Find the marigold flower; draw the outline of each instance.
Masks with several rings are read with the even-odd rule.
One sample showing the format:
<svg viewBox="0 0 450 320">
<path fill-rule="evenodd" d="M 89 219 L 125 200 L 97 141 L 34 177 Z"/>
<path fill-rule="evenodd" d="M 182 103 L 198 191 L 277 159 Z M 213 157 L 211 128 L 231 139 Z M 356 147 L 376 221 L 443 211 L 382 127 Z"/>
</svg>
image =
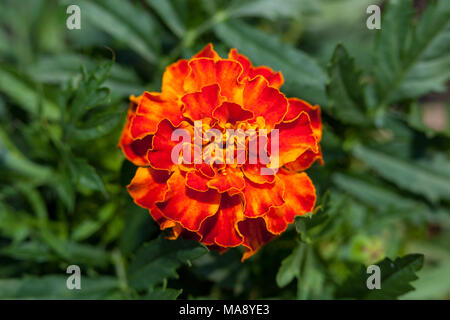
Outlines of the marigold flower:
<svg viewBox="0 0 450 320">
<path fill-rule="evenodd" d="M 313 211 L 316 200 L 315 186 L 304 171 L 317 160 L 323 162 L 319 143 L 321 139 L 322 129 L 319 106 L 313 106 L 298 98 L 287 98 L 279 89 L 284 81 L 282 75 L 265 66 L 254 67 L 248 58 L 231 48 L 227 59 L 220 58 L 210 43 L 190 60 L 180 60 L 168 67 L 163 75 L 161 92 L 145 92 L 139 97 L 132 96 L 127 118 L 119 144 L 126 157 L 138 167 L 136 174 L 127 188 L 135 203 L 147 209 L 162 230 L 169 229 L 171 239 L 180 236 L 194 239 L 213 249 L 224 251 L 231 247 L 244 246 L 245 250 L 242 261 L 251 256 L 264 244 L 283 232 L 296 216 Z M 224 140 L 230 139 L 226 132 L 230 128 L 278 133 L 278 142 L 257 132 L 258 145 L 273 157 L 271 146 L 278 144 L 277 160 L 279 164 L 274 168 L 271 163 L 250 163 L 251 153 L 251 137 L 247 136 L 241 141 L 244 163 L 217 161 L 187 162 L 183 160 L 191 149 L 205 152 L 212 144 L 212 140 L 202 139 L 199 145 L 190 140 L 182 146 L 179 161 L 173 161 L 173 151 L 180 142 L 173 139 L 175 130 L 182 129 L 189 133 L 204 132 L 211 128 L 223 134 Z M 225 156 L 209 149 L 211 155 L 220 160 Z M 273 174 L 262 174 L 262 168 L 272 170 Z M 236 146 L 238 142 L 233 141 L 231 145 Z M 231 154 L 238 156 L 238 151 Z"/>
</svg>

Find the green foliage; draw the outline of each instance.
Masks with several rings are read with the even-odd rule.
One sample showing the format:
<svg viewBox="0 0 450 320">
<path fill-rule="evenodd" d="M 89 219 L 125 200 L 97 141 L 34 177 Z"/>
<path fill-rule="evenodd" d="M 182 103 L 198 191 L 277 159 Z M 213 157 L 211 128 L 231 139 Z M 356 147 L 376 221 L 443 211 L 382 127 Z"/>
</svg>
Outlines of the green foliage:
<svg viewBox="0 0 450 320">
<path fill-rule="evenodd" d="M 387 258 L 376 264 L 380 269 L 380 274 L 381 278 L 380 285 L 380 289 L 366 290 L 365 281 L 368 276 L 365 268 L 361 266 L 361 271 L 348 279 L 342 286 L 338 288 L 337 296 L 344 298 L 367 299 L 385 299 L 387 300 L 396 299 L 400 296 L 415 289 L 409 283 L 417 279 L 416 272 L 422 268 L 423 262 L 423 255 L 413 254 L 398 258 L 394 261 Z"/>
<path fill-rule="evenodd" d="M 366 29 L 366 7 L 382 1 L 328 0 L 207 0 L 77 1 L 82 15 L 82 30 L 67 30 L 65 10 L 72 1 L 43 0 L 23 1 L 3 0 L 0 17 L 0 298 L 39 299 L 211 299 L 444 299 L 449 297 L 450 233 L 450 105 L 448 101 L 448 83 L 450 76 L 450 1 L 429 1 L 421 12 L 412 0 L 388 0 L 382 8 L 381 30 Z M 189 240 L 168 240 L 149 214 L 131 200 L 126 189 L 136 170 L 116 146 L 127 113 L 129 96 L 159 90 L 164 67 L 181 58 L 188 58 L 210 41 L 224 58 L 231 47 L 248 56 L 255 65 L 265 65 L 283 73 L 285 83 L 281 89 L 288 97 L 297 97 L 321 106 L 323 126 L 322 150 L 326 165 L 315 165 L 307 171 L 316 186 L 318 198 L 316 211 L 297 218 L 288 230 L 244 263 L 239 262 L 243 250 L 234 248 L 221 255 Z M 381 266 L 381 290 L 368 290 L 366 266 L 373 264 Z M 68 290 L 66 268 L 73 264 L 80 265 L 82 290 Z"/>
</svg>

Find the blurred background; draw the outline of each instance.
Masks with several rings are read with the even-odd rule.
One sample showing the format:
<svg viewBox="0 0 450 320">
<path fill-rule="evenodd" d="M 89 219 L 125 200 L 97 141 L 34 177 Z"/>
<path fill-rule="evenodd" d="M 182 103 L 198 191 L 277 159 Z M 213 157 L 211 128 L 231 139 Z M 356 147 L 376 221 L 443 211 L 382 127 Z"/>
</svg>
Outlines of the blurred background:
<svg viewBox="0 0 450 320">
<path fill-rule="evenodd" d="M 0 0 L 0 298 L 55 299 L 77 298 L 90 299 L 318 299 L 357 298 L 450 299 L 450 92 L 450 1 L 302 0 L 106 0 L 34 0 L 24 1 Z M 284 74 L 283 92 L 321 106 L 324 126 L 322 143 L 325 166 L 315 165 L 307 171 L 317 188 L 319 209 L 312 217 L 300 217 L 286 232 L 244 263 L 240 263 L 241 249 L 232 249 L 221 256 L 189 241 L 167 241 L 147 212 L 134 204 L 125 188 L 137 169 L 125 159 L 117 145 L 128 107 L 128 96 L 148 91 L 160 91 L 161 76 L 168 64 L 191 56 L 210 42 L 224 58 L 232 47 L 249 57 L 255 65 L 266 65 Z M 383 289 L 376 292 L 365 290 L 366 266 L 383 260 Z M 82 273 L 82 290 L 66 289 L 66 267 L 78 264 Z M 75 3 L 81 10 L 81 29 L 68 30 L 66 8 Z M 367 28 L 367 6 L 374 4 L 381 7 L 381 30 Z"/>
</svg>

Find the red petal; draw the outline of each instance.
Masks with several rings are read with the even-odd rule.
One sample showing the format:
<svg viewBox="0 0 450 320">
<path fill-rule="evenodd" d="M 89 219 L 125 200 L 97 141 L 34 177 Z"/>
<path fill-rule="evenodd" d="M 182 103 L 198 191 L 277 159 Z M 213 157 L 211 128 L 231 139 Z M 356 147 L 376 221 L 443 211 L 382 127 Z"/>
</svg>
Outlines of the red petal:
<svg viewBox="0 0 450 320">
<path fill-rule="evenodd" d="M 261 76 L 258 76 L 251 81 L 246 82 L 243 95 L 243 104 L 244 108 L 253 112 L 255 117 L 260 116 L 264 118 L 267 127 L 270 131 L 277 123 L 281 122 L 287 110 L 288 102 L 284 95 L 277 89 L 270 87 L 266 79 Z"/>
<path fill-rule="evenodd" d="M 167 200 L 161 208 L 163 215 L 167 218 L 180 223 L 182 226 L 190 231 L 198 231 L 202 222 L 208 217 L 213 215 L 218 211 L 220 202 L 221 196 L 216 190 L 211 189 L 205 192 L 196 191 L 190 188 L 185 185 L 185 177 L 181 174 L 179 170 L 175 170 L 174 172 L 167 182 L 170 190 L 166 193 L 166 200 Z"/>
<path fill-rule="evenodd" d="M 228 123 L 235 125 L 239 121 L 249 120 L 253 118 L 253 113 L 243 108 L 238 104 L 230 102 L 224 102 L 212 112 L 212 116 L 219 121 L 220 124 L 224 127 Z"/>
<path fill-rule="evenodd" d="M 273 239 L 276 236 L 267 231 L 264 219 L 260 218 L 250 219 L 252 218 L 248 218 L 238 223 L 238 229 L 240 233 L 244 238 L 243 245 L 247 246 L 247 250 L 245 251 L 241 260 L 243 261 L 247 259 L 253 255 L 266 243 Z"/>
<path fill-rule="evenodd" d="M 201 242 L 207 245 L 212 245 L 216 244 L 223 247 L 232 247 L 240 245 L 242 242 L 242 238 L 237 229 L 237 222 L 244 220 L 243 211 L 243 206 L 241 196 L 237 195 L 231 196 L 223 193 L 220 206 L 218 213 L 211 217 L 206 219 L 202 224 L 199 233 L 202 237 Z"/>
<path fill-rule="evenodd" d="M 209 43 L 199 52 L 195 55 L 194 54 L 193 58 L 210 58 L 215 60 L 219 60 L 220 58 L 220 57 L 214 49 L 212 44 L 210 43 Z"/>
<path fill-rule="evenodd" d="M 310 118 L 311 126 L 313 130 L 317 140 L 320 141 L 322 134 L 321 112 L 319 106 L 312 106 L 305 101 L 295 98 L 289 98 L 288 101 L 289 102 L 288 111 L 283 120 L 283 122 L 288 122 L 292 121 L 296 119 L 300 116 L 301 112 L 306 112 Z"/>
<path fill-rule="evenodd" d="M 310 149 L 318 153 L 318 145 L 312 129 L 308 115 L 303 112 L 297 119 L 291 122 L 284 122 L 276 126 L 279 131 L 279 136 L 278 140 L 279 144 L 279 167 L 281 167 L 287 163 L 295 160 L 307 150 Z M 271 146 L 269 144 L 269 150 L 271 150 Z"/>
<path fill-rule="evenodd" d="M 187 60 L 180 60 L 167 67 L 163 75 L 162 84 L 162 94 L 169 99 L 171 98 L 174 99 L 181 97 L 185 92 L 183 87 L 185 78 L 187 77 L 190 71 Z"/>
<path fill-rule="evenodd" d="M 154 169 L 146 167 L 138 167 L 135 175 L 131 182 L 127 187 L 128 190 L 135 203 L 145 208 L 152 208 L 156 202 L 163 201 L 168 188 L 167 183 L 166 183 L 169 177 L 167 171 L 154 170 Z"/>
<path fill-rule="evenodd" d="M 271 207 L 280 206 L 284 204 L 283 198 L 284 188 L 283 183 L 280 179 L 276 178 L 272 184 L 268 183 L 262 184 L 254 183 L 248 179 L 245 179 L 246 186 L 243 192 L 245 200 L 245 206 L 244 215 L 247 217 L 252 218 L 264 215 Z"/>
<path fill-rule="evenodd" d="M 206 86 L 201 89 L 201 91 L 188 94 L 182 97 L 182 101 L 185 107 L 184 115 L 188 117 L 192 120 L 200 120 L 204 118 L 211 118 L 212 116 L 213 110 L 221 104 L 222 100 L 220 96 L 220 87 L 216 84 L 211 84 L 213 85 Z"/>
</svg>

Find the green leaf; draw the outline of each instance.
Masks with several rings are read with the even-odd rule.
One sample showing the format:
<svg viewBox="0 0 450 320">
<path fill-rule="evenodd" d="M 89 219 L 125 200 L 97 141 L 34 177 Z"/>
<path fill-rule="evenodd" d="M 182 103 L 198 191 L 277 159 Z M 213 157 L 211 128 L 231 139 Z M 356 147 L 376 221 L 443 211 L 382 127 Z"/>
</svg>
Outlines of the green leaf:
<svg viewBox="0 0 450 320">
<path fill-rule="evenodd" d="M 306 243 L 299 242 L 298 246 L 294 249 L 292 253 L 282 261 L 281 265 L 277 273 L 276 278 L 277 285 L 280 287 L 284 287 L 290 283 L 294 278 L 299 278 L 300 274 L 301 266 L 303 260 Z"/>
<path fill-rule="evenodd" d="M 350 57 L 346 50 L 342 45 L 338 45 L 334 52 L 328 68 L 328 72 L 330 79 L 327 85 L 327 93 L 329 97 L 329 102 L 324 110 L 329 112 L 334 116 L 343 122 L 358 125 L 362 125 L 367 124 L 368 120 L 365 113 L 364 89 L 360 82 L 361 72 L 357 70 L 354 64 L 354 59 Z"/>
<path fill-rule="evenodd" d="M 75 141 L 84 141 L 96 139 L 103 136 L 112 131 L 119 123 L 124 113 L 118 112 L 117 112 L 103 114 L 95 117 L 92 117 L 81 125 L 76 126 L 72 131 L 71 138 Z"/>
<path fill-rule="evenodd" d="M 76 3 L 80 6 L 82 14 L 93 24 L 97 27 L 125 44 L 130 48 L 134 50 L 149 62 L 153 63 L 157 61 L 157 52 L 159 49 L 159 37 L 154 37 L 157 35 L 155 22 L 153 16 L 138 5 L 127 1 L 115 0 L 107 0 L 89 1 L 83 0 Z"/>
<path fill-rule="evenodd" d="M 69 81 L 75 74 L 79 73 L 80 66 L 85 67 L 88 72 L 92 72 L 100 64 L 107 63 L 107 61 L 98 61 L 87 56 L 65 52 L 60 54 L 55 54 L 50 56 L 44 55 L 39 57 L 35 63 L 28 70 L 28 74 L 36 81 L 53 84 L 63 84 Z M 112 92 L 127 96 L 131 94 L 139 94 L 146 89 L 141 84 L 138 75 L 131 69 L 118 64 L 114 64 L 111 69 L 110 76 L 105 82 L 105 86 L 110 88 Z"/>
<path fill-rule="evenodd" d="M 85 159 L 69 157 L 69 163 L 72 179 L 72 181 L 78 185 L 91 190 L 100 191 L 106 195 L 106 191 L 103 182 L 99 175 L 97 173 L 95 168 L 88 164 L 88 163 Z"/>
<path fill-rule="evenodd" d="M 21 108 L 33 115 L 38 116 L 41 108 L 42 107 L 43 116 L 50 120 L 56 120 L 59 118 L 60 114 L 58 106 L 50 100 L 42 96 L 42 93 L 38 92 L 35 87 L 31 84 L 22 76 L 1 66 L 0 67 L 0 91 L 5 94 L 17 104 Z"/>
<path fill-rule="evenodd" d="M 265 65 L 270 67 L 277 71 L 281 71 L 285 79 L 285 89 L 293 95 L 298 95 L 310 102 L 323 105 L 326 103 L 325 84 L 327 77 L 325 73 L 320 67 L 315 60 L 303 52 L 286 43 L 281 42 L 279 38 L 273 35 L 268 34 L 240 21 L 232 21 L 218 24 L 214 29 L 216 35 L 230 47 L 238 48 L 240 52 L 248 56 L 255 65 Z"/>
<path fill-rule="evenodd" d="M 176 300 L 178 296 L 182 293 L 183 290 L 172 289 L 168 288 L 164 289 L 160 288 L 153 288 L 149 290 L 147 294 L 140 298 L 147 300 Z"/>
<path fill-rule="evenodd" d="M 181 265 L 189 262 L 189 260 L 197 258 L 207 252 L 207 249 L 194 241 L 186 240 L 169 240 L 159 237 L 140 248 L 132 260 L 128 272 L 128 278 L 131 286 L 138 290 L 147 289 L 162 282 L 165 278 L 178 278 L 176 271 Z"/>
<path fill-rule="evenodd" d="M 442 91 L 446 89 L 445 83 L 450 78 L 450 34 L 450 1 L 429 1 L 418 22 L 414 24 L 414 13 L 411 0 L 392 0 L 387 3 L 387 7 L 382 16 L 383 17 L 375 51 L 375 57 L 376 63 L 375 72 L 380 105 L 388 104 L 402 99 L 419 97 L 431 91 Z"/>
<path fill-rule="evenodd" d="M 289 0 L 284 0 L 281 4 L 272 0 L 240 0 L 238 1 L 234 1 L 233 4 L 226 8 L 226 15 L 233 18 L 252 17 L 263 17 L 274 20 L 278 18 L 296 18 L 300 16 L 304 8 L 308 6 L 307 1 Z"/>
<path fill-rule="evenodd" d="M 66 282 L 70 275 L 65 276 L 59 275 L 50 275 L 38 277 L 27 277 L 20 279 L 0 279 L 0 298 L 3 299 L 59 299 L 104 299 L 109 297 L 112 293 L 118 289 L 118 284 L 116 278 L 105 276 L 97 276 L 93 278 L 84 277 L 82 273 L 81 278 L 81 290 L 68 290 Z"/>
<path fill-rule="evenodd" d="M 367 280 L 370 275 L 365 267 L 361 266 L 359 272 L 348 279 L 342 286 L 338 288 L 337 295 L 340 298 L 363 299 L 395 299 L 408 292 L 414 290 L 410 283 L 418 278 L 416 272 L 422 268 L 424 256 L 420 254 L 411 254 L 398 258 L 393 261 L 388 258 L 375 264 L 380 267 L 381 289 L 373 289 L 371 290 L 367 288 Z"/>
<path fill-rule="evenodd" d="M 185 25 L 178 15 L 172 4 L 171 0 L 162 1 L 156 0 L 147 0 L 146 2 L 151 6 L 153 10 L 157 12 L 157 13 L 170 29 L 174 34 L 181 38 L 183 37 L 186 31 Z"/>
<path fill-rule="evenodd" d="M 106 80 L 113 64 L 111 61 L 97 67 L 92 73 L 88 74 L 84 72 L 81 80 L 79 83 L 70 106 L 70 121 L 74 124 L 88 111 L 104 103 L 106 103 L 109 96 L 109 89 L 101 86 Z"/>
<path fill-rule="evenodd" d="M 450 199 L 450 170 L 442 170 L 442 168 L 435 166 L 432 161 L 423 161 L 420 163 L 409 161 L 394 157 L 384 153 L 365 147 L 361 145 L 357 145 L 353 150 L 353 154 L 359 159 L 367 164 L 384 178 L 394 183 L 400 187 L 418 194 L 423 195 L 431 201 L 435 202 L 441 199 Z"/>
</svg>

